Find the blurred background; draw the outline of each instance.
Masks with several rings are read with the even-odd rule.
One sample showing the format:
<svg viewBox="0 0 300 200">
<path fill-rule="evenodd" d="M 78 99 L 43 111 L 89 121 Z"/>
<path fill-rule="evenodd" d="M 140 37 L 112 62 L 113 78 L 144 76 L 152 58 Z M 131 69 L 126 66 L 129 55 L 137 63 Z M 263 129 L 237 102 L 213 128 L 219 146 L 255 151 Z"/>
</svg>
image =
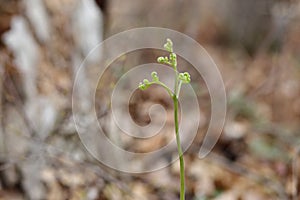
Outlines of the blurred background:
<svg viewBox="0 0 300 200">
<path fill-rule="evenodd" d="M 80 141 L 72 117 L 72 87 L 78 67 L 89 51 L 102 41 L 115 34 L 132 28 L 150 26 L 164 27 L 176 30 L 188 35 L 197 41 L 206 49 L 218 66 L 223 78 L 227 95 L 227 118 L 222 135 L 212 153 L 201 161 L 197 155 L 210 118 L 210 97 L 204 82 L 200 75 L 183 59 L 179 60 L 181 70 L 188 69 L 192 77 L 192 85 L 198 97 L 202 120 L 196 138 L 185 154 L 186 170 L 186 199 L 197 200 L 234 200 L 299 199 L 300 143 L 300 2 L 295 0 L 188 0 L 142 0 L 125 1 L 119 0 L 0 0 L 0 160 L 0 199 L 36 199 L 85 199 L 90 200 L 111 199 L 115 200 L 132 199 L 170 200 L 179 199 L 179 169 L 177 161 L 163 170 L 142 174 L 127 174 L 110 169 L 94 159 L 86 150 Z M 110 108 L 110 94 L 119 78 L 128 70 L 139 64 L 154 62 L 161 51 L 146 49 L 129 53 L 115 60 L 99 82 L 96 93 L 96 110 L 101 125 L 110 139 L 128 150 L 136 152 L 149 152 L 164 146 L 173 137 L 172 102 L 160 88 L 151 87 L 149 91 L 135 91 L 128 105 L 131 116 L 138 124 L 147 124 L 151 122 L 146 109 L 154 103 L 160 103 L 166 110 L 167 122 L 163 133 L 148 140 L 139 140 L 124 136 L 113 126 Z M 90 106 L 84 97 L 89 93 L 93 70 L 90 70 L 80 77 L 82 89 L 79 97 L 80 106 Z M 176 150 L 158 157 L 156 162 L 165 162 L 176 155 Z M 96 69 L 101 56 L 101 51 L 87 61 Z M 120 161 L 117 155 L 107 151 L 108 158 Z M 87 131 L 92 134 L 98 134 L 92 127 Z M 99 151 L 107 150 L 99 142 Z"/>
</svg>

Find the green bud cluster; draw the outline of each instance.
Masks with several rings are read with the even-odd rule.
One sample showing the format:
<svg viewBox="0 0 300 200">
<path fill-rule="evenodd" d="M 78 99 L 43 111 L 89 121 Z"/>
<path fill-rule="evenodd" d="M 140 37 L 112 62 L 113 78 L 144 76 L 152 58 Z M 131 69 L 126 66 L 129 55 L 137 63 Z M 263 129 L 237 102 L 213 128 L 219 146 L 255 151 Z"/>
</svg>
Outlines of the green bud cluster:
<svg viewBox="0 0 300 200">
<path fill-rule="evenodd" d="M 182 83 L 190 83 L 191 80 L 190 75 L 188 72 L 183 72 L 185 73 L 179 73 L 178 78 L 181 82 L 182 80 Z"/>
<path fill-rule="evenodd" d="M 173 52 L 173 43 L 168 37 L 167 41 L 168 42 L 164 44 L 164 48 L 171 53 Z"/>
<path fill-rule="evenodd" d="M 139 84 L 139 89 L 144 90 L 146 90 L 151 84 L 152 83 L 148 81 L 150 80 L 144 79 L 142 83 L 141 81 Z"/>
<path fill-rule="evenodd" d="M 171 66 L 177 66 L 177 55 L 175 53 L 171 53 L 169 57 L 170 57 L 170 62 Z"/>
<path fill-rule="evenodd" d="M 162 64 L 166 64 L 170 65 L 171 64 L 168 57 L 158 57 L 157 60 L 158 63 Z"/>
<path fill-rule="evenodd" d="M 164 83 L 160 82 L 158 75 L 155 71 L 151 73 L 152 80 L 151 82 L 145 78 L 142 83 L 141 81 L 139 84 L 139 89 L 144 90 L 146 90 L 149 86 L 153 84 L 157 84 L 163 86 L 168 92 L 171 96 L 175 95 L 178 97 L 182 83 L 190 83 L 191 79 L 191 78 L 188 72 L 178 73 L 177 70 L 177 56 L 173 51 L 173 42 L 169 39 L 167 39 L 167 41 L 164 45 L 165 50 L 169 52 L 169 56 L 162 56 L 157 58 L 157 63 L 168 65 L 172 67 L 176 73 L 176 81 L 175 86 L 176 84 L 174 91 L 167 87 Z"/>
<path fill-rule="evenodd" d="M 173 44 L 171 40 L 169 39 L 167 39 L 167 43 L 164 44 L 164 49 L 169 52 L 170 52 L 170 53 L 169 57 L 158 57 L 157 62 L 161 64 L 166 64 L 171 66 L 175 69 L 176 69 L 177 63 L 177 56 L 173 51 Z"/>
</svg>

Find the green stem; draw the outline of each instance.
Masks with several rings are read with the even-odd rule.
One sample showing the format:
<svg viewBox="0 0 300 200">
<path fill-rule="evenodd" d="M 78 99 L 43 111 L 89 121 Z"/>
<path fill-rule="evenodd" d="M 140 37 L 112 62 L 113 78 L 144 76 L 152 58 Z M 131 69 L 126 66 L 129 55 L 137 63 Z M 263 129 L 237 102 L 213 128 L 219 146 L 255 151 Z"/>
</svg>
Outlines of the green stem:
<svg viewBox="0 0 300 200">
<path fill-rule="evenodd" d="M 174 110 L 174 115 L 175 129 L 177 148 L 179 156 L 180 166 L 180 200 L 184 200 L 185 198 L 185 182 L 184 163 L 183 154 L 181 146 L 180 136 L 179 131 L 178 112 L 178 100 L 181 87 L 181 81 L 179 82 L 178 74 L 179 76 L 179 74 L 177 70 L 177 65 L 172 65 L 172 66 L 175 72 L 175 80 L 174 93 L 172 97 L 173 98 Z"/>
<path fill-rule="evenodd" d="M 178 89 L 176 95 L 178 99 L 179 97 L 180 91 L 181 89 L 182 81 L 179 81 Z"/>
<path fill-rule="evenodd" d="M 175 128 L 176 138 L 178 152 L 179 156 L 180 164 L 180 200 L 184 200 L 185 198 L 185 182 L 184 165 L 183 153 L 182 151 L 180 138 L 179 131 L 178 114 L 178 97 L 175 95 L 173 95 L 174 113 Z"/>
</svg>

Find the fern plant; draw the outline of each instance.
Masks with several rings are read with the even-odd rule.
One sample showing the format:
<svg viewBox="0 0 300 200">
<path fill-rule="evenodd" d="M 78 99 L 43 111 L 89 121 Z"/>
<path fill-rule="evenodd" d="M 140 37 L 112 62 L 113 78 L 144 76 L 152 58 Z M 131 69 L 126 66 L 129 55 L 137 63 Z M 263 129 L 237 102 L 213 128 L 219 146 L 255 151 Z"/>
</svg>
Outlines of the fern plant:
<svg viewBox="0 0 300 200">
<path fill-rule="evenodd" d="M 189 74 L 190 73 L 186 72 L 181 73 L 177 71 L 177 56 L 173 51 L 173 44 L 171 40 L 167 38 L 167 42 L 164 45 L 164 49 L 169 52 L 169 56 L 163 57 L 158 57 L 157 62 L 163 64 L 167 65 L 172 67 L 175 73 L 175 75 L 174 79 L 175 83 L 174 90 L 172 90 L 165 84 L 159 80 L 159 76 L 158 75 L 155 71 L 151 73 L 152 80 L 150 81 L 146 79 L 142 80 L 144 81 L 139 84 L 139 89 L 144 90 L 145 90 L 153 84 L 157 84 L 163 87 L 168 93 L 172 99 L 173 100 L 174 112 L 174 117 L 175 131 L 177 147 L 179 157 L 180 165 L 180 200 L 184 200 L 185 198 L 185 175 L 183 153 L 181 145 L 180 135 L 179 131 L 178 112 L 178 101 L 181 88 L 182 84 L 185 84 L 190 83 L 191 79 Z"/>
</svg>

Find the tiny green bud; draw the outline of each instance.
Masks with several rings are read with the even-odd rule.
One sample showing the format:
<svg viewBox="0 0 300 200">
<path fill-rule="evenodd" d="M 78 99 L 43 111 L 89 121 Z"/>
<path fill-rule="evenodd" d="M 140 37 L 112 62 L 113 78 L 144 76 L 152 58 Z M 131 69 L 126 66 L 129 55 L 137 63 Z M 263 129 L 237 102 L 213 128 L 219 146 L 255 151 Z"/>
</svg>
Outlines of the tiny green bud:
<svg viewBox="0 0 300 200">
<path fill-rule="evenodd" d="M 143 82 L 146 86 L 150 85 L 150 83 L 148 79 L 144 79 Z"/>
<path fill-rule="evenodd" d="M 140 90 L 145 90 L 146 88 L 145 84 L 144 84 L 141 82 L 140 82 L 138 87 L 139 87 Z"/>
<path fill-rule="evenodd" d="M 176 60 L 177 57 L 175 53 L 171 53 L 170 56 L 170 60 L 172 61 Z"/>
<path fill-rule="evenodd" d="M 184 83 L 190 83 L 191 80 L 190 76 L 188 72 L 183 72 L 185 73 L 179 73 L 178 77 L 179 79 L 180 80 Z"/>
<path fill-rule="evenodd" d="M 159 81 L 159 76 L 158 78 L 157 72 L 153 71 L 151 74 L 153 82 L 154 81 L 155 82 Z"/>
<path fill-rule="evenodd" d="M 158 57 L 157 60 L 157 62 L 162 64 L 165 63 L 165 58 L 163 57 Z"/>
</svg>

